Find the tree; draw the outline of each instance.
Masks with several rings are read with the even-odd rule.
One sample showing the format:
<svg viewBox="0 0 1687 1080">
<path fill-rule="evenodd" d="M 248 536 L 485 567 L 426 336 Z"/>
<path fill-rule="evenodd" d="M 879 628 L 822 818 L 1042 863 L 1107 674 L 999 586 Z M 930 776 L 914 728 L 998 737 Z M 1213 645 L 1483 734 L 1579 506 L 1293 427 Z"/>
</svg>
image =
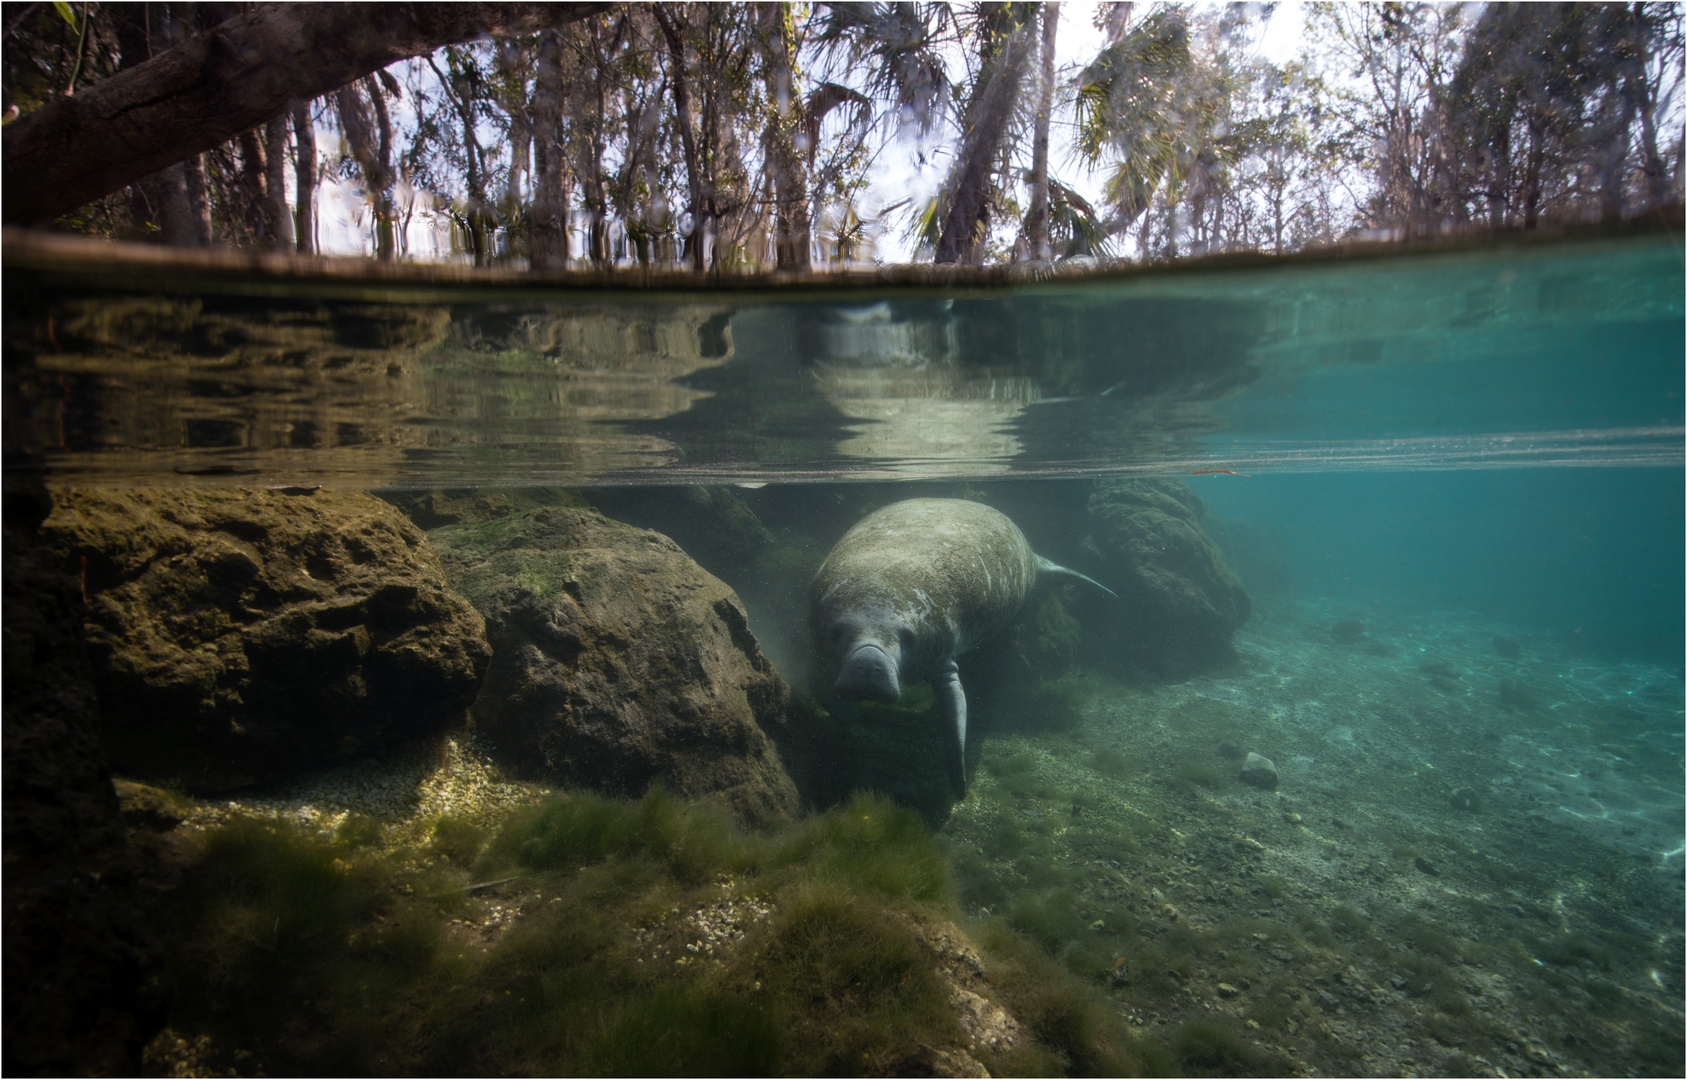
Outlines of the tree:
<svg viewBox="0 0 1687 1080">
<path fill-rule="evenodd" d="M 1077 100 L 1078 152 L 1093 166 L 1111 162 L 1113 171 L 1105 186 L 1113 209 L 1107 231 L 1120 233 L 1131 227 L 1148 208 L 1154 192 L 1177 163 L 1193 156 L 1184 139 L 1183 79 L 1192 66 L 1186 21 L 1180 9 L 1157 11 L 1128 28 L 1116 23 L 1111 43 L 1079 75 Z"/>
<path fill-rule="evenodd" d="M 297 251 L 303 255 L 315 252 L 313 194 L 318 180 L 316 143 L 310 102 L 296 100 L 291 103 L 290 114 L 296 151 L 295 160 L 295 178 L 296 200 L 294 230 Z"/>
<path fill-rule="evenodd" d="M 552 270 L 566 266 L 569 250 L 567 227 L 567 206 L 568 196 L 562 126 L 564 46 L 560 32 L 553 29 L 542 34 L 537 58 L 535 84 L 531 113 L 531 130 L 533 142 L 533 178 L 532 219 L 529 239 L 531 264 L 535 270 Z"/>
<path fill-rule="evenodd" d="M 1322 2 L 1310 6 L 1307 22 L 1316 48 L 1335 63 L 1347 80 L 1332 96 L 1339 158 L 1369 173 L 1371 192 L 1360 208 L 1360 225 L 1366 228 L 1398 227 L 1421 233 L 1439 229 L 1445 221 L 1464 221 L 1463 198 L 1454 196 L 1453 164 L 1445 147 L 1442 110 L 1467 28 L 1462 4 L 1396 3 L 1352 5 Z"/>
<path fill-rule="evenodd" d="M 196 34 L 140 65 L 106 79 L 73 96 L 58 98 L 6 126 L 3 137 L 3 218 L 10 223 L 42 223 L 198 153 L 208 151 L 282 113 L 292 101 L 325 95 L 392 62 L 486 34 L 521 34 L 602 11 L 608 4 L 418 4 L 322 5 L 285 3 L 263 6 Z"/>
<path fill-rule="evenodd" d="M 935 260 L 938 264 L 960 262 L 975 265 L 982 264 L 990 222 L 989 213 L 994 200 L 993 177 L 1005 147 L 1032 52 L 1035 4 L 990 3 L 981 5 L 977 36 L 980 64 L 963 120 L 961 141 L 951 175 L 941 202 Z"/>
<path fill-rule="evenodd" d="M 1567 3 L 1547 5 L 1490 4 L 1474 28 L 1447 91 L 1444 110 L 1445 136 L 1453 168 L 1446 197 L 1459 204 L 1478 203 L 1491 226 L 1535 227 L 1544 216 L 1567 216 L 1586 209 L 1608 219 L 1621 217 L 1631 205 L 1659 205 L 1672 196 L 1657 145 L 1655 117 L 1680 85 L 1681 11 L 1676 5 Z"/>
<path fill-rule="evenodd" d="M 1059 2 L 1048 2 L 1043 4 L 1041 62 L 1039 70 L 1038 101 L 1035 121 L 1031 178 L 1031 204 L 1027 227 L 1030 252 L 1034 259 L 1047 260 L 1051 257 L 1048 159 L 1049 141 L 1049 126 L 1053 107 L 1055 48 L 1059 16 Z"/>
</svg>

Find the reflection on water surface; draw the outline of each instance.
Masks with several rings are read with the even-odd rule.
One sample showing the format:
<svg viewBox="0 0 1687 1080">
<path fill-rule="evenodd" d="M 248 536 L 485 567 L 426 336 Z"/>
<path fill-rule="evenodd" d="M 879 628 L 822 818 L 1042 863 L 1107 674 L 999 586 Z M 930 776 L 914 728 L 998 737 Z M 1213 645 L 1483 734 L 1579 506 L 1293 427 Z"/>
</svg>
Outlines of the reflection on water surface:
<svg viewBox="0 0 1687 1080">
<path fill-rule="evenodd" d="M 638 293 L 454 281 L 272 278 L 253 268 L 208 275 L 196 263 L 79 261 L 29 248 L 8 251 L 6 342 L 11 461 L 40 460 L 62 479 L 152 483 L 233 476 L 374 486 L 506 482 L 575 483 L 1186 472 L 1205 467 L 1280 469 L 1486 467 L 1532 464 L 1672 464 L 1681 461 L 1677 355 L 1684 283 L 1679 248 L 1665 238 L 1638 237 L 1376 258 L 937 288 L 823 284 Z"/>
</svg>

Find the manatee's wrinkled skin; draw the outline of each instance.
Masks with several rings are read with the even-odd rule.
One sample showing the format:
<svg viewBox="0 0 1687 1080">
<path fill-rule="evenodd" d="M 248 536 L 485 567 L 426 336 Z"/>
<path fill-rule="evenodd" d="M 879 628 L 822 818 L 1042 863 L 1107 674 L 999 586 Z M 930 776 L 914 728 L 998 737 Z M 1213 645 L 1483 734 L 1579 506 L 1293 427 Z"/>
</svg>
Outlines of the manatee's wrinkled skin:
<svg viewBox="0 0 1687 1080">
<path fill-rule="evenodd" d="M 841 660 L 836 689 L 842 696 L 893 703 L 900 697 L 902 677 L 929 679 L 945 712 L 950 735 L 951 769 L 960 791 L 965 792 L 964 755 L 967 710 L 954 658 L 1007 626 L 1018 613 L 1040 569 L 1059 569 L 1036 556 L 1020 530 L 1002 513 L 976 502 L 946 499 L 913 499 L 886 506 L 861 520 L 842 537 L 817 572 L 811 591 L 811 624 L 818 640 Z"/>
</svg>

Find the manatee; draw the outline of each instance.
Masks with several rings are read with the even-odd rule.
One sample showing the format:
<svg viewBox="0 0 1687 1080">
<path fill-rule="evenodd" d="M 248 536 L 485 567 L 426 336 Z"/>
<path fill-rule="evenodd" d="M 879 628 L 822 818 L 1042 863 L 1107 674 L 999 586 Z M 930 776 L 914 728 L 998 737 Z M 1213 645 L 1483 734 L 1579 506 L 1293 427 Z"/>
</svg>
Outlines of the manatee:
<svg viewBox="0 0 1687 1080">
<path fill-rule="evenodd" d="M 879 509 L 861 520 L 840 539 L 817 572 L 810 593 L 811 625 L 817 639 L 840 660 L 835 690 L 845 698 L 893 703 L 900 699 L 902 678 L 926 679 L 933 686 L 945 717 L 951 774 L 961 794 L 965 792 L 966 703 L 955 658 L 1012 623 L 1040 574 L 1068 574 L 1110 592 L 1094 581 L 1036 555 L 1017 526 L 998 510 L 972 501 L 928 498 L 902 501 Z"/>
</svg>

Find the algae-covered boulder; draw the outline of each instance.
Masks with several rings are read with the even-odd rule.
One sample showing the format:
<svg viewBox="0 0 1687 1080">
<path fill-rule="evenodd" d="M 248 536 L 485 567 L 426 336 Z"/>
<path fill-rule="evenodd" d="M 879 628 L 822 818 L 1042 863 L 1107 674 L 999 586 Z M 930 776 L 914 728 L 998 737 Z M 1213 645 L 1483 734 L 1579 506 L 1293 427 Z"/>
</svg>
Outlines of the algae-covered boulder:
<svg viewBox="0 0 1687 1080">
<path fill-rule="evenodd" d="M 518 773 L 618 794 L 639 794 L 657 782 L 678 793 L 717 799 L 747 821 L 762 821 L 789 814 L 797 805 L 796 791 L 763 727 L 782 721 L 789 689 L 760 651 L 737 596 L 663 535 L 612 521 L 591 510 L 553 507 L 486 523 L 444 527 L 429 534 L 444 558 L 452 583 L 484 614 L 495 657 L 472 711 L 478 728 L 506 765 Z"/>
<path fill-rule="evenodd" d="M 44 529 L 62 564 L 84 580 L 88 650 L 99 698 L 106 755 L 115 771 L 209 792 L 250 784 L 437 729 L 465 713 L 490 657 L 480 616 L 451 590 L 425 536 L 393 507 L 366 494 L 260 490 L 63 491 Z"/>
<path fill-rule="evenodd" d="M 450 525 L 479 523 L 509 516 L 544 506 L 585 506 L 584 500 L 574 490 L 539 486 L 524 486 L 512 488 L 478 488 L 405 490 L 397 489 L 376 490 L 372 493 L 397 507 L 414 523 L 424 530 Z"/>
<path fill-rule="evenodd" d="M 1206 505 L 1179 480 L 1157 479 L 1106 483 L 1088 501 L 1089 531 L 1082 546 L 1098 560 L 1097 577 L 1118 592 L 1119 601 L 1085 596 L 1083 624 L 1101 629 L 1090 641 L 1099 661 L 1139 669 L 1160 677 L 1182 677 L 1234 663 L 1232 635 L 1248 618 L 1251 603 L 1241 582 L 1200 524 Z"/>
</svg>

